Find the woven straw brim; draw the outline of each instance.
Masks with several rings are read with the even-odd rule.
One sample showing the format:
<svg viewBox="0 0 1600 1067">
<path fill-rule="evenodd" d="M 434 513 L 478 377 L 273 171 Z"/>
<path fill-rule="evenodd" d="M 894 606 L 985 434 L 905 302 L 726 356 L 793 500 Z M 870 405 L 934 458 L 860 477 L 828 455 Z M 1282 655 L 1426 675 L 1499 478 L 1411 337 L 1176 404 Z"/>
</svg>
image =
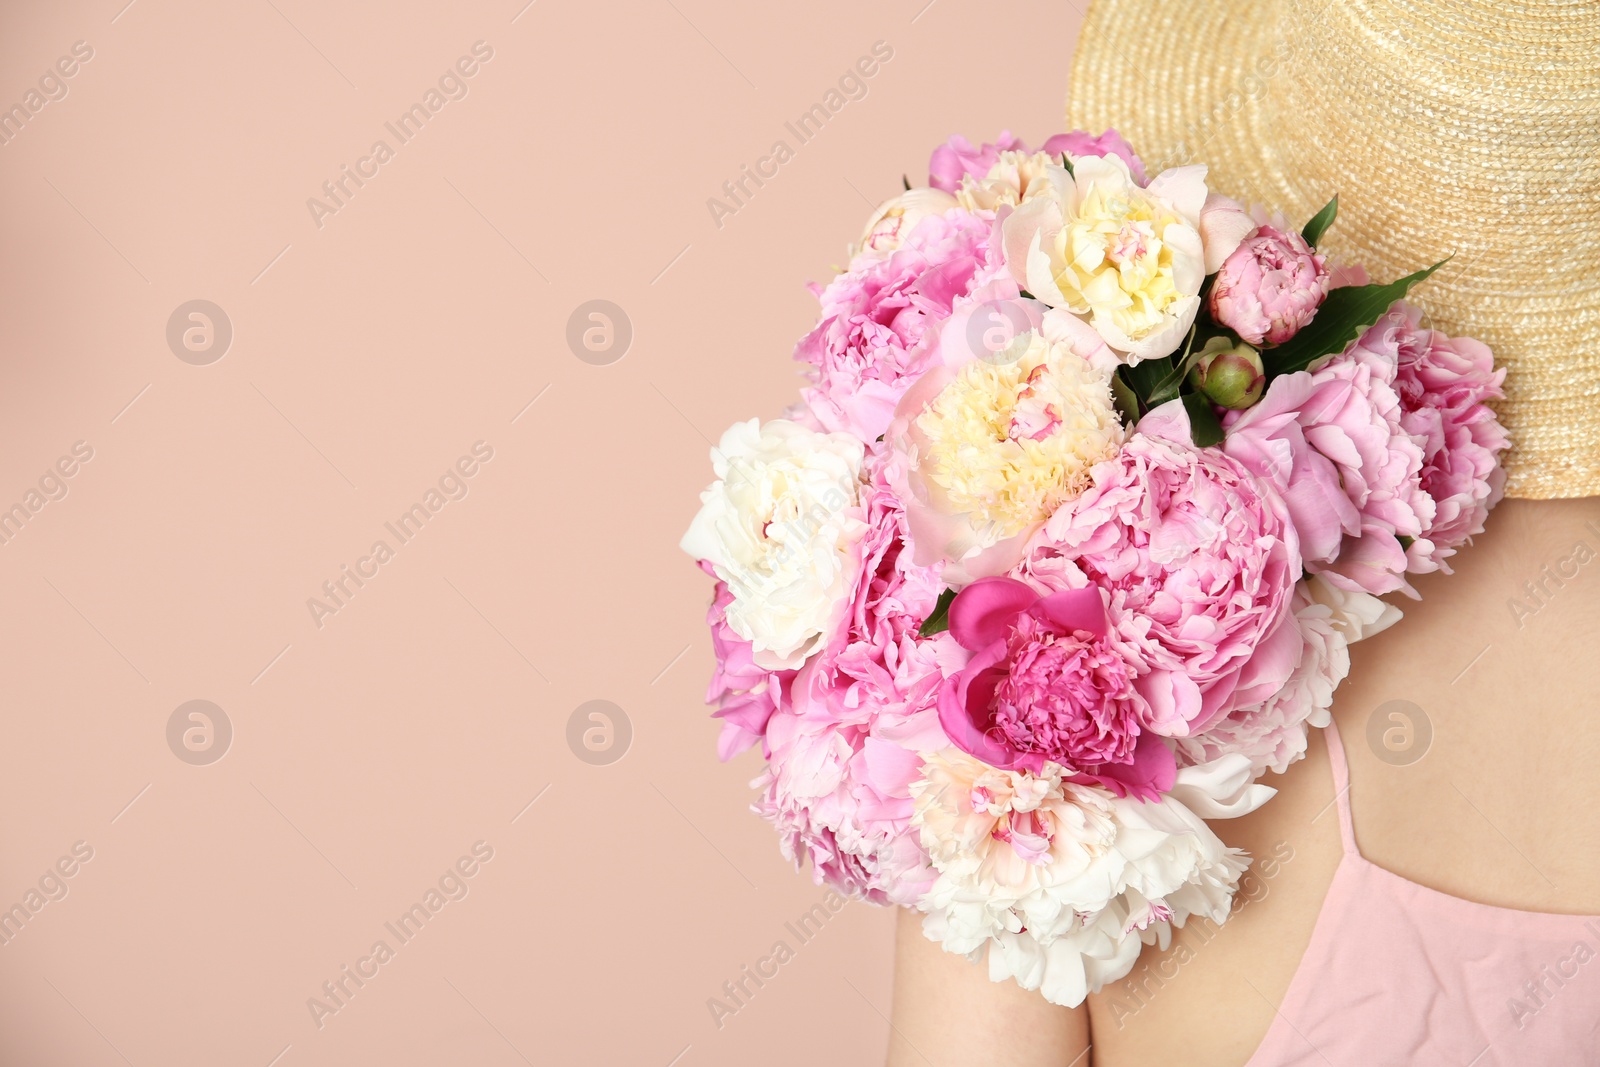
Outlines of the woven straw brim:
<svg viewBox="0 0 1600 1067">
<path fill-rule="evenodd" d="M 1376 281 L 1397 278 L 1452 254 L 1453 260 L 1411 294 L 1436 329 L 1485 341 L 1507 369 L 1506 400 L 1496 405 L 1513 441 L 1505 459 L 1508 495 L 1532 499 L 1600 495 L 1600 2 L 1454 0 L 1409 5 L 1373 0 L 1338 0 L 1320 5 L 1255 0 L 1094 0 L 1081 30 L 1068 98 L 1068 128 L 1120 130 L 1154 173 L 1168 166 L 1205 162 L 1211 189 L 1283 212 L 1298 226 L 1337 192 L 1340 214 L 1324 245 L 1338 261 L 1365 264 Z"/>
</svg>

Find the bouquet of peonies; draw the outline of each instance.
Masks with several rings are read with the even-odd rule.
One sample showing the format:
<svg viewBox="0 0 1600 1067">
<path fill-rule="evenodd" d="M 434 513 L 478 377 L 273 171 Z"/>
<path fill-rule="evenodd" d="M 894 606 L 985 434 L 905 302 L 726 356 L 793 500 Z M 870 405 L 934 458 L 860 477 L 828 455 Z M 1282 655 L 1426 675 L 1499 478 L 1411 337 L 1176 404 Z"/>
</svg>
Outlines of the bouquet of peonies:
<svg viewBox="0 0 1600 1067">
<path fill-rule="evenodd" d="M 1209 191 L 1203 165 L 1147 175 L 1128 143 L 1111 131 L 1056 135 L 1035 152 L 1008 135 L 977 148 L 958 136 L 932 153 L 930 186 L 907 189 L 877 209 L 845 271 L 818 290 L 822 317 L 795 349 L 809 381 L 786 418 L 734 424 L 711 453 L 716 477 L 681 545 L 716 582 L 709 620 L 717 663 L 708 698 L 719 710 L 723 759 L 759 742 L 766 760 L 755 809 L 779 828 L 782 852 L 843 893 L 921 910 L 927 936 L 1060 1004 L 1076 1005 L 1195 914 L 1223 923 L 1247 859 L 1205 823 L 1251 812 L 1275 792 L 1255 780 L 1302 757 L 1349 666 L 1347 645 L 1391 625 L 1401 614 L 1377 596 L 1411 590 L 1407 575 L 1442 569 L 1500 496 L 1504 434 L 1490 406 L 1503 380 L 1484 344 L 1432 332 L 1400 298 L 1439 265 L 1388 284 L 1370 284 L 1360 267 L 1333 267 L 1317 248 L 1337 201 L 1300 228 Z"/>
</svg>

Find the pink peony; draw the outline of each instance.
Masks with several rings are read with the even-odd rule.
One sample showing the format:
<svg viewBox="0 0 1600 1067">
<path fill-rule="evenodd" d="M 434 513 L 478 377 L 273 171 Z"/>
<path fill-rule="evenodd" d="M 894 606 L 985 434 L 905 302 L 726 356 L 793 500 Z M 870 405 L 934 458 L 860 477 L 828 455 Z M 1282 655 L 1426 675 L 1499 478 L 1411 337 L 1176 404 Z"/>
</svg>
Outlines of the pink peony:
<svg viewBox="0 0 1600 1067">
<path fill-rule="evenodd" d="M 1298 631 L 1300 647 L 1292 674 L 1284 686 L 1265 701 L 1237 709 L 1195 737 L 1177 739 L 1178 756 L 1186 765 L 1204 763 L 1233 752 L 1250 757 L 1253 774 L 1258 776 L 1269 769 L 1281 773 L 1306 754 L 1308 728 L 1327 726 L 1334 691 L 1349 671 L 1349 658 L 1346 637 L 1335 627 L 1330 608 L 1313 600 L 1302 584 L 1296 588 L 1290 625 Z"/>
<path fill-rule="evenodd" d="M 1176 740 L 1179 760 L 1185 765 L 1203 764 L 1229 754 L 1241 754 L 1251 759 L 1253 776 L 1258 777 L 1268 769 L 1281 773 L 1306 754 L 1308 729 L 1328 726 L 1334 691 L 1347 675 L 1350 664 L 1348 645 L 1386 629 L 1401 618 L 1399 609 L 1365 593 L 1343 591 L 1314 576 L 1297 584 L 1292 617 L 1303 644 L 1293 673 L 1284 687 L 1262 703 L 1239 708 L 1201 734 Z"/>
<path fill-rule="evenodd" d="M 903 245 L 887 256 L 862 256 L 819 293 L 823 310 L 818 324 L 796 345 L 795 359 L 811 365 L 812 384 L 801 391 L 818 427 L 828 431 L 848 431 L 869 443 L 885 432 L 899 398 L 925 363 L 925 354 L 918 346 L 926 331 L 935 326 L 987 276 L 1000 269 L 997 261 L 991 262 L 988 242 L 991 223 L 965 211 L 953 210 L 944 215 L 925 218 L 907 236 Z"/>
<path fill-rule="evenodd" d="M 994 767 L 1043 774 L 1049 761 L 1082 775 L 1074 781 L 1102 783 L 1123 796 L 1130 792 L 1152 799 L 1171 788 L 1176 770 L 1171 750 L 1140 727 L 1148 708 L 1132 682 L 1132 668 L 1108 634 L 1106 614 L 1098 589 L 1072 589 L 1045 595 L 1023 582 L 1004 576 L 973 581 L 956 596 L 950 608 L 950 632 L 958 643 L 973 654 L 967 665 L 949 680 L 939 697 L 940 722 L 954 745 Z"/>
<path fill-rule="evenodd" d="M 960 189 L 962 177 L 981 179 L 987 176 L 1002 152 L 1013 151 L 1028 155 L 1035 151 L 1004 130 L 995 143 L 975 147 L 962 136 L 956 135 L 933 151 L 929 166 L 931 187 L 953 193 Z M 1109 129 L 1097 137 L 1080 130 L 1052 136 L 1038 150 L 1058 158 L 1064 152 L 1077 156 L 1101 156 L 1114 155 L 1122 159 L 1141 186 L 1146 180 L 1143 165 L 1129 144 L 1114 130 Z"/>
<path fill-rule="evenodd" d="M 1402 538 L 1419 539 L 1436 513 L 1432 499 L 1421 489 L 1422 447 L 1402 426 L 1402 404 L 1392 385 L 1394 363 L 1346 352 L 1313 372 L 1296 372 L 1275 378 L 1260 403 L 1237 416 L 1228 416 L 1223 451 L 1278 488 L 1293 515 L 1308 573 L 1321 573 L 1341 588 L 1377 594 L 1409 589 L 1404 577 L 1408 562 Z"/>
<path fill-rule="evenodd" d="M 1296 662 L 1300 639 L 1289 619 L 1293 586 L 1302 569 L 1297 539 L 1286 504 L 1272 487 L 1216 448 L 1195 449 L 1183 405 L 1175 400 L 1148 414 L 1118 456 L 1094 468 L 1094 486 L 1056 512 L 1031 543 L 1021 572 L 1054 590 L 1097 586 L 1105 591 L 1112 633 L 1138 671 L 1134 684 L 1149 706 L 1146 728 L 1173 737 L 1197 733 L 1238 707 L 1264 700 L 1283 687 Z"/>
<path fill-rule="evenodd" d="M 1449 568 L 1445 560 L 1472 536 L 1482 531 L 1487 512 L 1503 494 L 1504 476 L 1497 454 L 1507 446 L 1507 436 L 1488 400 L 1501 398 L 1504 369 L 1496 370 L 1489 347 L 1471 338 L 1452 338 L 1421 326 L 1421 310 L 1399 302 L 1376 324 L 1365 331 L 1347 350 L 1345 357 L 1367 362 L 1381 373 L 1393 369 L 1392 383 L 1401 404 L 1400 426 L 1420 443 L 1424 455 L 1419 487 L 1434 501 L 1434 516 L 1407 550 L 1409 571 L 1420 573 Z"/>
<path fill-rule="evenodd" d="M 735 633 L 726 621 L 726 609 L 733 599 L 727 584 L 718 580 L 708 618 L 716 666 L 705 701 L 719 709 L 712 714 L 723 721 L 718 747 L 719 759 L 728 760 L 764 738 L 768 722 L 777 707 L 786 703 L 788 688 L 796 671 L 770 671 L 755 665 L 752 644 Z M 702 560 L 699 565 L 708 574 L 714 575 L 711 565 Z"/>
<path fill-rule="evenodd" d="M 1312 320 L 1331 287 L 1324 256 L 1315 252 L 1300 234 L 1264 225 L 1240 243 L 1221 265 L 1208 298 L 1208 308 L 1215 321 L 1234 330 L 1242 339 L 1254 345 L 1283 343 Z"/>
<path fill-rule="evenodd" d="M 913 807 L 909 789 L 921 769 L 920 753 L 948 746 L 939 723 L 936 701 L 943 678 L 938 663 L 951 638 L 922 638 L 917 629 L 936 603 L 940 588 L 936 570 L 916 567 L 903 549 L 904 517 L 881 478 L 881 453 L 871 459 L 875 477 L 864 492 L 869 528 L 862 544 L 864 566 L 839 631 L 793 678 L 786 703 L 772 714 L 765 732 L 769 766 L 755 784 L 762 792 L 755 809 L 778 828 L 784 855 L 798 863 L 809 857 L 816 881 L 880 903 L 913 904 L 932 882 L 925 855 L 914 833 L 906 832 Z"/>
<path fill-rule="evenodd" d="M 1127 141 L 1115 129 L 1108 129 L 1097 137 L 1084 131 L 1074 131 L 1050 138 L 1040 150 L 1057 157 L 1064 152 L 1076 157 L 1087 156 L 1114 156 L 1126 163 L 1135 180 L 1141 185 L 1147 184 L 1147 177 L 1143 164 Z"/>
</svg>

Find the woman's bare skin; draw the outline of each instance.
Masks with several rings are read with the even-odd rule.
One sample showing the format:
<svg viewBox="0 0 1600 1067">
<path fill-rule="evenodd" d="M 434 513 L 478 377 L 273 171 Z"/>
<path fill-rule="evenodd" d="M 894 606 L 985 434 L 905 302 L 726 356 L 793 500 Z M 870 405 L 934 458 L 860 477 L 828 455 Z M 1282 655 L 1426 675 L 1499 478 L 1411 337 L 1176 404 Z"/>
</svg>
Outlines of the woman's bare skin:
<svg viewBox="0 0 1600 1067">
<path fill-rule="evenodd" d="M 1487 904 L 1538 911 L 1600 914 L 1600 498 L 1565 501 L 1504 501 L 1490 516 L 1487 532 L 1451 559 L 1456 574 L 1419 576 L 1420 602 L 1391 596 L 1407 616 L 1391 629 L 1352 648 L 1352 672 L 1336 695 L 1333 711 L 1350 758 L 1352 803 L 1359 846 L 1366 859 L 1426 886 Z M 988 983 L 984 970 L 923 943 L 913 919 L 900 921 L 895 1022 L 907 1040 L 896 1040 L 889 1065 L 1001 1063 L 1129 1067 L 1181 1062 L 1192 1067 L 1240 1067 L 1260 1044 L 1297 969 L 1342 850 L 1326 748 L 1315 736 L 1309 755 L 1282 775 L 1265 776 L 1280 794 L 1250 817 L 1213 824 L 1223 839 L 1256 857 L 1225 926 L 1191 923 L 1164 953 L 1148 948 L 1129 976 L 1089 999 L 1091 1055 L 1082 1056 L 1082 1010 L 1051 1008 L 1036 995 Z M 1368 743 L 1368 721 L 1376 714 L 1389 740 Z M 927 1056 L 899 1050 L 914 1041 Z"/>
<path fill-rule="evenodd" d="M 894 1001 L 888 1066 L 897 1067 L 1088 1067 L 1088 1013 L 1083 1007 L 1071 1010 L 1049 1004 L 1036 992 L 1024 991 L 1013 982 L 990 983 L 986 964 L 971 965 L 962 957 L 948 953 L 922 935 L 920 915 L 901 909 L 897 921 Z"/>
</svg>

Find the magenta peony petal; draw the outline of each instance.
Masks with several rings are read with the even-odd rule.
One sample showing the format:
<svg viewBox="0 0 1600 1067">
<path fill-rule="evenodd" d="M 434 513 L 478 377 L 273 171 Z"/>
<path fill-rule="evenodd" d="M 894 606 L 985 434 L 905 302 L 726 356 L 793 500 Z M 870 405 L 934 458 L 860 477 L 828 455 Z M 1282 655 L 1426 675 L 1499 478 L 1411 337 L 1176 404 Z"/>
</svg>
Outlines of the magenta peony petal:
<svg viewBox="0 0 1600 1067">
<path fill-rule="evenodd" d="M 940 692 L 938 706 L 940 724 L 953 745 L 972 756 L 1000 769 L 1016 769 L 1015 754 L 992 740 L 987 734 L 988 716 L 987 708 L 1003 675 L 991 666 L 980 666 L 976 658 L 969 668 L 950 680 Z"/>
<path fill-rule="evenodd" d="M 949 627 L 951 635 L 965 648 L 976 652 L 1004 639 L 1011 620 L 1041 597 L 1037 590 L 1018 580 L 1000 576 L 979 578 L 965 587 L 953 600 L 949 609 Z"/>
<path fill-rule="evenodd" d="M 1138 741 L 1133 764 L 1104 764 L 1081 776 L 1103 785 L 1121 795 L 1130 795 L 1142 800 L 1153 801 L 1172 789 L 1176 778 L 1176 759 L 1174 751 L 1153 734 L 1142 734 Z"/>
</svg>

